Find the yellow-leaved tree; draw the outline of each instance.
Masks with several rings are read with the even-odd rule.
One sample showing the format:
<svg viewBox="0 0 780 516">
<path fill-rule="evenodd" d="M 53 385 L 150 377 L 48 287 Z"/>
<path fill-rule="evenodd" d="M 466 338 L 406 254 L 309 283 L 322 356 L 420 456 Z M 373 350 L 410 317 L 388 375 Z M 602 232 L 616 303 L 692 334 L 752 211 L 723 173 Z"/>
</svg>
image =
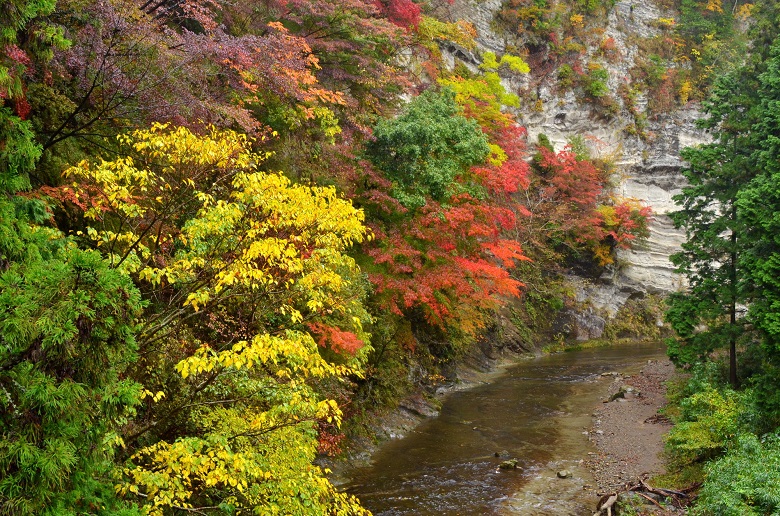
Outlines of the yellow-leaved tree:
<svg viewBox="0 0 780 516">
<path fill-rule="evenodd" d="M 135 419 L 125 428 L 126 461 L 117 482 L 117 490 L 128 499 L 136 499 L 148 514 L 198 513 L 257 514 L 367 514 L 354 498 L 338 492 L 314 463 L 318 442 L 317 423 L 340 424 L 341 411 L 333 397 L 342 381 L 359 376 L 369 347 L 363 324 L 370 320 L 363 303 L 368 284 L 345 250 L 369 237 L 361 212 L 330 188 L 295 185 L 282 175 L 258 170 L 266 156 L 252 150 L 253 142 L 235 132 L 213 130 L 202 136 L 185 129 L 158 125 L 120 137 L 124 157 L 98 163 L 83 162 L 66 171 L 67 184 L 57 194 L 83 210 L 87 226 L 80 234 L 105 254 L 114 267 L 132 276 L 143 293 L 147 306 L 138 339 L 140 360 L 130 369 L 149 394 Z"/>
</svg>

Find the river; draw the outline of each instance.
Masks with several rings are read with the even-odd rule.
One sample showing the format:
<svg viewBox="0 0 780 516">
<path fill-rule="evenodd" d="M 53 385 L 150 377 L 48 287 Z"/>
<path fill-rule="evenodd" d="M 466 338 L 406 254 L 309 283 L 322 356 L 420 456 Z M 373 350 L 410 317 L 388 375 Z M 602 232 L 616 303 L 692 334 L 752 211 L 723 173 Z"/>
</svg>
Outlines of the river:
<svg viewBox="0 0 780 516">
<path fill-rule="evenodd" d="M 440 415 L 425 421 L 404 438 L 388 441 L 375 453 L 371 466 L 355 470 L 345 488 L 360 499 L 375 515 L 569 515 L 592 514 L 596 498 L 589 489 L 594 481 L 582 461 L 595 451 L 587 436 L 593 410 L 605 395 L 609 380 L 600 374 L 612 371 L 634 374 L 650 359 L 660 359 L 665 356 L 663 347 L 657 343 L 641 343 L 574 351 L 518 361 L 490 383 L 450 394 L 443 405 Z M 498 465 L 509 457 L 518 459 L 517 470 L 499 470 Z M 572 472 L 573 478 L 559 479 L 555 474 L 564 468 Z"/>
</svg>

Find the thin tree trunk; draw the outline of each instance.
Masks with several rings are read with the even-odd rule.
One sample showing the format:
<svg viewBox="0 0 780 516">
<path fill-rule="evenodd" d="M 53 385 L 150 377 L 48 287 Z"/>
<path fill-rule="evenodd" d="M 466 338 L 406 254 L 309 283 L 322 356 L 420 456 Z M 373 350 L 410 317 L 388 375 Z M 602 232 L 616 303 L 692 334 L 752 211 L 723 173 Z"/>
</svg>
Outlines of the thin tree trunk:
<svg viewBox="0 0 780 516">
<path fill-rule="evenodd" d="M 730 276 L 731 299 L 730 310 L 730 334 L 729 338 L 730 342 L 729 353 L 729 380 L 732 387 L 736 389 L 738 386 L 736 348 L 736 335 L 737 323 L 736 319 L 737 309 L 737 263 L 737 234 L 735 229 L 732 229 L 731 235 Z M 732 206 L 732 220 L 736 223 L 736 206 Z"/>
</svg>

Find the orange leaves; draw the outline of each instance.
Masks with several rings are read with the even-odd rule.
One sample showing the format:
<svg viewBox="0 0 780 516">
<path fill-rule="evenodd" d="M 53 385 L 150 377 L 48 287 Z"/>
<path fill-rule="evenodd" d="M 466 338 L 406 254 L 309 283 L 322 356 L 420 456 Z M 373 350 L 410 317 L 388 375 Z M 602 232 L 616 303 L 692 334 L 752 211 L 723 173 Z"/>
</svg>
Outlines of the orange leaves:
<svg viewBox="0 0 780 516">
<path fill-rule="evenodd" d="M 450 198 L 450 207 L 431 202 L 413 218 L 402 224 L 389 230 L 389 235 L 380 245 L 368 251 L 375 264 L 382 266 L 381 270 L 370 275 L 370 279 L 376 286 L 381 298 L 393 312 L 399 315 L 412 308 L 421 308 L 429 323 L 442 327 L 454 325 L 465 331 L 460 319 L 463 313 L 471 313 L 469 325 L 476 331 L 474 310 L 490 308 L 497 304 L 496 296 L 517 296 L 522 284 L 511 278 L 507 270 L 515 265 L 517 260 L 527 260 L 519 243 L 502 237 L 503 232 L 516 226 L 516 217 L 513 210 L 482 200 L 478 200 L 468 194 L 461 194 Z"/>
<path fill-rule="evenodd" d="M 638 202 L 614 199 L 605 192 L 606 173 L 598 168 L 592 160 L 577 155 L 569 145 L 557 154 L 544 145 L 539 145 L 538 154 L 535 158 L 539 174 L 534 179 L 534 219 L 542 222 L 543 226 L 535 229 L 544 241 L 537 241 L 542 251 L 548 246 L 557 246 L 557 250 L 569 249 L 575 254 L 584 250 L 590 252 L 596 263 L 602 266 L 613 262 L 614 248 L 629 248 L 634 239 L 646 237 L 648 232 L 647 225 L 651 212 L 650 208 L 641 206 Z"/>
<path fill-rule="evenodd" d="M 569 146 L 557 153 L 544 146 L 539 146 L 536 160 L 540 171 L 534 185 L 536 198 L 534 213 L 537 220 L 544 221 L 545 226 L 542 230 L 546 238 L 562 243 L 567 248 L 575 248 L 587 242 L 594 243 L 600 241 L 599 215 L 596 211 L 597 203 L 604 189 L 604 180 L 601 173 L 589 159 L 579 159 Z"/>
<path fill-rule="evenodd" d="M 478 182 L 493 196 L 504 197 L 508 194 L 512 194 L 529 186 L 530 170 L 528 164 L 525 160 L 525 145 L 524 140 L 526 133 L 525 128 L 514 124 L 507 126 L 492 127 L 487 130 L 482 128 L 504 155 L 500 163 L 488 163 L 483 166 L 473 167 L 471 171 L 476 177 Z"/>
<path fill-rule="evenodd" d="M 611 238 L 615 246 L 619 248 L 629 248 L 634 239 L 648 236 L 647 222 L 652 215 L 652 208 L 645 206 L 641 206 L 638 202 L 624 201 L 616 205 L 604 205 L 597 208 L 600 219 L 599 226 L 602 234 L 601 238 Z"/>
<path fill-rule="evenodd" d="M 81 119 L 115 120 L 119 125 L 134 127 L 157 121 L 202 128 L 209 124 L 225 127 L 241 127 L 245 132 L 255 135 L 273 125 L 278 116 L 279 106 L 285 106 L 285 121 L 292 127 L 299 127 L 304 120 L 298 114 L 306 109 L 345 104 L 342 85 L 321 81 L 322 66 L 311 43 L 305 36 L 293 33 L 298 27 L 285 15 L 269 12 L 267 2 L 261 10 L 251 2 L 228 2 L 221 0 L 184 0 L 180 2 L 147 2 L 144 11 L 133 0 L 117 0 L 109 2 L 85 2 L 81 21 L 69 29 L 74 43 L 70 50 L 55 54 L 54 69 L 62 69 L 62 77 L 54 76 L 55 82 L 71 77 L 83 78 L 67 88 L 73 88 L 70 97 L 85 100 L 72 117 L 62 113 L 68 123 L 57 138 L 76 136 L 83 130 Z M 181 27 L 184 18 L 193 26 Z M 5 61 L 0 47 L 0 61 Z M 0 92 L 4 81 L 0 76 Z"/>
<path fill-rule="evenodd" d="M 433 212 L 428 215 L 431 224 L 436 224 L 437 219 L 443 218 L 447 229 L 456 238 L 476 237 L 490 239 L 497 238 L 502 231 L 514 227 L 516 220 L 514 212 L 509 209 L 480 203 L 466 193 L 455 199 L 459 203 L 445 209 L 441 212 Z"/>
<path fill-rule="evenodd" d="M 287 30 L 281 22 L 276 21 L 272 21 L 267 24 L 268 27 L 276 30 L 280 32 L 286 33 L 288 32 Z"/>
<path fill-rule="evenodd" d="M 501 262 L 506 267 L 514 267 L 516 261 L 530 261 L 530 258 L 524 255 L 520 244 L 513 240 L 501 239 L 494 242 L 483 244 L 483 249 L 487 251 Z"/>
<path fill-rule="evenodd" d="M 380 14 L 383 7 L 374 0 L 267 0 L 262 6 L 279 16 L 290 33 L 305 40 L 319 60 L 314 68 L 319 83 L 329 90 L 343 92 L 343 100 L 336 100 L 332 103 L 348 107 L 336 112 L 341 126 L 348 130 L 356 130 L 367 135 L 370 131 L 367 126 L 375 121 L 376 114 L 386 111 L 388 107 L 395 104 L 397 91 L 411 86 L 408 76 L 400 67 L 396 59 L 398 49 L 407 47 L 410 43 L 410 34 Z M 243 11 L 242 15 L 249 18 L 256 17 L 254 3 L 244 2 L 237 10 Z M 319 96 L 321 102 L 332 102 Z"/>
<path fill-rule="evenodd" d="M 519 296 L 522 283 L 510 277 L 509 273 L 503 268 L 487 261 L 483 259 L 471 260 L 460 258 L 456 260 L 464 271 L 468 272 L 475 284 L 483 291 L 489 291 L 493 294 L 505 296 Z M 493 302 L 489 302 L 484 306 L 492 306 Z"/>
<path fill-rule="evenodd" d="M 356 334 L 350 331 L 344 331 L 337 327 L 332 326 L 317 322 L 313 322 L 306 325 L 316 338 L 318 345 L 324 348 L 328 348 L 338 353 L 353 355 L 365 345 L 365 342 L 359 338 Z"/>
<path fill-rule="evenodd" d="M 522 285 L 507 272 L 520 261 L 528 259 L 517 241 L 511 240 L 510 232 L 517 232 L 518 214 L 527 216 L 528 212 L 512 195 L 529 185 L 530 168 L 525 160 L 525 130 L 514 123 L 510 115 L 501 112 L 496 98 L 504 89 L 487 81 L 458 82 L 457 78 L 447 83 L 455 86 L 455 100 L 464 108 L 464 116 L 477 124 L 488 149 L 449 177 L 446 183 L 436 190 L 437 195 L 419 188 L 421 174 L 405 174 L 410 189 L 419 194 L 421 202 L 407 203 L 404 210 L 393 210 L 389 203 L 380 204 L 375 201 L 398 195 L 394 184 L 376 179 L 376 170 L 366 169 L 361 182 L 371 187 L 360 193 L 362 205 L 371 204 L 385 223 L 376 233 L 378 239 L 367 252 L 374 264 L 369 276 L 376 287 L 380 303 L 398 316 L 418 309 L 429 323 L 440 328 L 455 328 L 463 333 L 472 334 L 479 330 L 486 319 L 486 311 L 495 307 L 500 296 L 518 296 Z M 397 156 L 411 133 L 399 131 L 399 139 L 382 151 L 381 156 Z M 441 153 L 418 151 L 424 147 L 412 141 L 419 160 L 428 163 L 441 157 Z M 496 111 L 477 116 L 476 106 L 487 105 L 488 98 Z M 375 164 L 383 173 L 389 167 L 380 159 Z M 423 117 L 421 124 L 431 125 L 429 119 Z M 446 142 L 447 149 L 454 144 Z"/>
<path fill-rule="evenodd" d="M 66 185 L 56 187 L 45 186 L 37 190 L 43 195 L 64 204 L 72 204 L 78 207 L 81 211 L 85 212 L 89 209 L 96 209 L 106 211 L 107 207 L 100 207 L 100 201 L 102 194 L 100 190 L 90 185 L 81 186 L 77 189 Z"/>
<path fill-rule="evenodd" d="M 316 101 L 322 103 L 346 105 L 346 101 L 342 92 L 332 91 L 322 88 L 307 88 L 305 99 L 311 101 Z"/>
<path fill-rule="evenodd" d="M 565 203 L 569 203 L 582 208 L 593 206 L 604 187 L 604 180 L 601 173 L 590 160 L 579 159 L 569 146 L 556 154 L 545 147 L 540 147 L 541 159 L 540 166 L 547 171 L 547 180 L 546 195 Z"/>
<path fill-rule="evenodd" d="M 222 61 L 238 74 L 242 88 L 248 93 L 255 94 L 270 86 L 277 94 L 289 95 L 301 102 L 314 103 L 337 104 L 341 105 L 345 103 L 343 94 L 320 87 L 315 72 L 320 69 L 319 59 L 315 56 L 308 42 L 302 37 L 292 34 L 279 22 L 271 22 L 266 25 L 271 30 L 264 37 L 248 36 L 241 38 L 234 38 L 223 35 L 217 43 L 216 51 L 224 56 Z"/>
</svg>

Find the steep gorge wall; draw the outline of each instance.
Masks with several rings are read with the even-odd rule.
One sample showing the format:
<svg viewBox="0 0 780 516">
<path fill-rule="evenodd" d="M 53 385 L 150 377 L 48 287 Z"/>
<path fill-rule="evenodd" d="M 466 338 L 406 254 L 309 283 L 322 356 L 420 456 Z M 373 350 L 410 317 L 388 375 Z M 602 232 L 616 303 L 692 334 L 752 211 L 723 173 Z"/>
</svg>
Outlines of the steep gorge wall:
<svg viewBox="0 0 780 516">
<path fill-rule="evenodd" d="M 579 299 L 612 316 L 629 297 L 651 293 L 668 293 L 681 287 L 681 278 L 675 274 L 668 257 L 678 249 L 685 235 L 675 228 L 667 214 L 676 208 L 671 197 L 679 192 L 684 182 L 680 169 L 682 165 L 679 153 L 682 148 L 707 141 L 706 135 L 694 126 L 699 114 L 696 105 L 691 103 L 673 112 L 648 117 L 647 128 L 642 136 L 627 131 L 634 119 L 616 93 L 621 83 L 628 81 L 630 72 L 640 51 L 633 41 L 658 34 L 657 19 L 672 16 L 649 2 L 622 0 L 616 3 L 607 16 L 603 37 L 613 37 L 620 55 L 619 59 L 603 63 L 609 74 L 608 87 L 621 105 L 620 114 L 610 118 L 597 116 L 592 108 L 572 91 L 560 94 L 556 86 L 557 76 L 554 70 L 542 77 L 532 69 L 530 77 L 505 77 L 504 84 L 508 91 L 520 91 L 533 81 L 538 100 L 535 106 L 523 105 L 517 112 L 519 121 L 527 128 L 529 143 L 535 143 L 540 133 L 546 134 L 557 150 L 563 148 L 571 136 L 580 135 L 590 142 L 593 153 L 611 156 L 616 163 L 615 194 L 625 198 L 634 198 L 653 208 L 654 216 L 650 228 L 650 237 L 640 248 L 618 252 L 617 266 L 611 268 L 594 284 L 579 281 Z M 477 28 L 479 52 L 489 50 L 501 56 L 508 48 L 517 47 L 511 36 L 503 34 L 496 28 L 495 15 L 502 7 L 502 0 L 455 0 L 449 16 L 469 20 Z M 448 55 L 474 68 L 477 64 L 474 53 L 452 48 Z M 647 111 L 647 99 L 639 95 L 635 104 L 640 111 Z"/>
<path fill-rule="evenodd" d="M 571 137 L 580 135 L 591 144 L 593 153 L 613 157 L 616 165 L 615 194 L 625 198 L 635 198 L 654 210 L 649 239 L 638 249 L 618 252 L 617 266 L 610 268 L 596 281 L 573 277 L 568 278 L 582 307 L 576 310 L 562 310 L 553 324 L 552 334 L 565 327 L 562 332 L 577 340 L 600 338 L 604 333 L 607 318 L 614 315 L 630 298 L 671 292 L 681 287 L 681 278 L 674 274 L 669 256 L 680 248 L 685 235 L 674 228 L 668 213 L 676 208 L 672 198 L 684 184 L 681 169 L 680 149 L 707 141 L 706 135 L 694 126 L 700 114 L 694 103 L 670 113 L 649 117 L 644 138 L 627 130 L 635 120 L 621 100 L 621 113 L 609 119 L 599 115 L 574 91 L 559 92 L 555 70 L 536 70 L 532 68 L 530 76 L 505 75 L 504 87 L 511 92 L 534 90 L 541 102 L 535 105 L 527 101 L 516 111 L 518 121 L 527 128 L 529 145 L 535 143 L 539 134 L 545 134 L 559 151 Z M 508 310 L 499 314 L 496 326 L 469 355 L 439 371 L 449 380 L 440 387 L 422 386 L 421 378 L 431 373 L 424 365 L 411 367 L 408 379 L 419 389 L 400 402 L 397 410 L 372 420 L 372 432 L 381 439 L 393 439 L 411 431 L 420 421 L 438 412 L 438 399 L 452 390 L 490 381 L 497 367 L 521 353 L 535 351 L 526 332 L 519 332 Z M 604 64 L 609 73 L 609 88 L 615 97 L 621 82 L 626 80 L 641 50 L 630 42 L 657 34 L 654 21 L 669 15 L 648 2 L 619 0 L 606 18 L 603 37 L 613 37 L 620 52 L 620 58 Z M 517 48 L 516 41 L 496 28 L 495 15 L 502 7 L 502 0 L 455 0 L 452 5 L 442 5 L 437 15 L 453 21 L 463 19 L 472 23 L 477 31 L 478 48 L 473 51 L 450 45 L 443 49 L 444 57 L 453 68 L 458 62 L 477 73 L 480 53 L 491 51 L 500 56 L 509 48 Z M 365 437 L 354 439 L 350 448 L 351 460 L 354 465 L 369 460 L 376 443 Z M 646 110 L 648 101 L 640 96 L 635 103 L 640 110 Z"/>
</svg>

